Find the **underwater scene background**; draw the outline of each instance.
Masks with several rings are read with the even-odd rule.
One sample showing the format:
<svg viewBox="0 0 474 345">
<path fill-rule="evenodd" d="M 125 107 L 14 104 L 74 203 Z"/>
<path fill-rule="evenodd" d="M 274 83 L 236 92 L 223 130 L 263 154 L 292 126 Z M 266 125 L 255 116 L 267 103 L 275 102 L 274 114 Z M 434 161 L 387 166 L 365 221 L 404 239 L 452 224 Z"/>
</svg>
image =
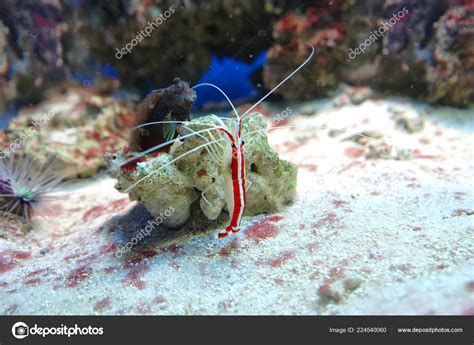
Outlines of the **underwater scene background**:
<svg viewBox="0 0 474 345">
<path fill-rule="evenodd" d="M 0 315 L 271 314 L 325 314 L 348 315 L 377 314 L 474 314 L 474 150 L 474 0 L 326 0 L 316 1 L 262 0 L 195 1 L 149 0 L 1 0 L 0 13 Z"/>
</svg>

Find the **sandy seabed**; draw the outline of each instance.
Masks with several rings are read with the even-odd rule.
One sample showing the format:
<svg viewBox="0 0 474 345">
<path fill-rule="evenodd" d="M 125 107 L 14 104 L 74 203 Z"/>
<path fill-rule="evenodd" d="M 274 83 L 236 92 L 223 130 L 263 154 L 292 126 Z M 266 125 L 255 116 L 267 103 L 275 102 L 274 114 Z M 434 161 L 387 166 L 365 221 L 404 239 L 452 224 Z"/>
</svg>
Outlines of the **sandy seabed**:
<svg viewBox="0 0 474 345">
<path fill-rule="evenodd" d="M 298 115 L 301 104 L 292 105 L 294 115 L 283 124 L 298 126 L 269 132 L 270 141 L 283 158 L 298 164 L 298 192 L 294 202 L 278 213 L 244 218 L 241 233 L 221 240 L 216 239 L 216 232 L 204 231 L 198 236 L 172 241 L 163 248 L 154 245 L 155 233 L 132 255 L 117 257 L 116 252 L 147 217 L 136 211 L 134 218 L 128 215 L 138 207 L 114 189 L 114 178 L 103 175 L 68 186 L 63 192 L 66 197 L 54 203 L 54 215 L 35 218 L 35 229 L 25 235 L 9 232 L 5 223 L 0 240 L 0 314 L 28 314 L 384 314 L 474 314 L 474 187 L 474 116 L 472 112 L 443 108 L 429 108 L 402 100 L 369 100 L 359 105 L 333 106 L 332 101 L 306 103 L 318 110 L 315 116 Z M 424 117 L 424 128 L 412 133 L 394 119 L 394 108 Z M 379 140 L 356 136 L 361 133 Z"/>
</svg>

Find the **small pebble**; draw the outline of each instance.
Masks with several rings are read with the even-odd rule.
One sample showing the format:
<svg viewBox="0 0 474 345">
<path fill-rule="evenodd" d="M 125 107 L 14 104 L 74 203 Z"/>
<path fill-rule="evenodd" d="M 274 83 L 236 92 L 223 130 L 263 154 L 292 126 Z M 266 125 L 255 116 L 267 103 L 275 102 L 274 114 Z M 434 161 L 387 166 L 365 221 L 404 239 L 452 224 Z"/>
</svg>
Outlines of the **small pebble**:
<svg viewBox="0 0 474 345">
<path fill-rule="evenodd" d="M 305 116 L 311 116 L 315 114 L 316 112 L 315 108 L 311 106 L 304 106 L 300 109 L 300 113 Z"/>
<path fill-rule="evenodd" d="M 362 279 L 358 277 L 349 277 L 344 280 L 343 283 L 346 290 L 352 291 L 356 289 L 361 285 L 362 281 Z"/>
<path fill-rule="evenodd" d="M 345 131 L 345 129 L 330 129 L 328 133 L 329 137 L 335 137 L 340 135 L 344 133 Z"/>
<path fill-rule="evenodd" d="M 333 301 L 339 302 L 342 298 L 344 294 L 344 287 L 342 282 L 341 281 L 337 281 L 337 282 L 330 284 L 325 284 L 321 286 L 320 287 L 318 291 L 318 295 L 323 298 L 330 299 L 335 300 Z"/>
</svg>

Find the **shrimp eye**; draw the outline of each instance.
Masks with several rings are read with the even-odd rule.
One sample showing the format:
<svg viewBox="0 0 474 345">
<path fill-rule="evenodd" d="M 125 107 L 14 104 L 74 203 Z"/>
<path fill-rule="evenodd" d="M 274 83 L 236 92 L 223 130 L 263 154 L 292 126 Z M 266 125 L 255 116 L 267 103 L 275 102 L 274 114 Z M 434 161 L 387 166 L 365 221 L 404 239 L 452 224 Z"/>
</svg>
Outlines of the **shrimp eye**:
<svg viewBox="0 0 474 345">
<path fill-rule="evenodd" d="M 245 141 L 242 140 L 241 143 L 242 147 L 245 143 Z"/>
<path fill-rule="evenodd" d="M 235 143 L 231 143 L 231 147 L 234 148 L 235 148 Z"/>
</svg>

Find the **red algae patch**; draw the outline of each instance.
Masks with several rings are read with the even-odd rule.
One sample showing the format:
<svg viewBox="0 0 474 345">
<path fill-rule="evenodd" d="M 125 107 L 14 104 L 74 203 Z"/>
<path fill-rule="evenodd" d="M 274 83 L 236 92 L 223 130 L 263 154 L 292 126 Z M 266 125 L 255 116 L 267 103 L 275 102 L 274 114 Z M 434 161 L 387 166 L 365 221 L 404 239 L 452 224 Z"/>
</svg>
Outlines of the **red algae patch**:
<svg viewBox="0 0 474 345">
<path fill-rule="evenodd" d="M 335 208 L 339 208 L 343 207 L 348 204 L 348 202 L 343 200 L 334 199 L 333 201 L 332 199 L 332 204 L 333 204 Z"/>
<path fill-rule="evenodd" d="M 127 266 L 135 265 L 140 263 L 145 260 L 150 259 L 156 256 L 158 253 L 156 250 L 152 249 L 147 249 L 149 250 L 144 250 L 140 252 L 136 255 L 129 258 Z"/>
<path fill-rule="evenodd" d="M 313 224 L 313 227 L 316 229 L 320 229 L 322 226 L 332 224 L 336 219 L 336 214 L 331 212 L 332 213 L 329 213 L 319 220 L 317 223 Z"/>
<path fill-rule="evenodd" d="M 435 159 L 439 158 L 439 156 L 423 154 L 419 149 L 414 149 L 412 153 L 414 158 L 419 159 Z"/>
<path fill-rule="evenodd" d="M 39 278 L 33 278 L 28 280 L 23 284 L 28 285 L 38 285 L 41 281 L 41 279 Z"/>
<path fill-rule="evenodd" d="M 318 166 L 319 165 L 311 163 L 307 163 L 305 164 L 298 164 L 298 167 L 308 170 L 310 172 L 317 172 Z"/>
<path fill-rule="evenodd" d="M 207 171 L 203 168 L 202 168 L 197 172 L 197 176 L 200 177 L 207 176 Z"/>
<path fill-rule="evenodd" d="M 278 235 L 278 228 L 271 222 L 276 222 L 284 218 L 280 216 L 272 216 L 274 217 L 267 218 L 251 225 L 243 232 L 256 243 L 259 243 L 266 239 L 274 237 Z"/>
<path fill-rule="evenodd" d="M 153 303 L 156 304 L 161 304 L 165 302 L 166 302 L 166 298 L 164 296 L 160 295 L 158 296 L 153 299 Z"/>
<path fill-rule="evenodd" d="M 35 276 L 45 273 L 49 272 L 48 271 L 48 269 L 44 268 L 40 269 L 38 269 L 30 272 L 25 276 L 27 277 L 31 277 Z"/>
<path fill-rule="evenodd" d="M 70 288 L 78 286 L 80 282 L 84 281 L 86 279 L 90 276 L 92 272 L 92 267 L 83 266 L 73 271 L 66 277 L 66 281 L 68 282 L 66 286 Z"/>
<path fill-rule="evenodd" d="M 84 220 L 88 220 L 97 218 L 107 213 L 116 211 L 124 207 L 130 203 L 129 199 L 127 198 L 121 198 L 123 199 L 116 200 L 105 206 L 100 205 L 96 206 L 85 212 L 82 218 Z"/>
<path fill-rule="evenodd" d="M 130 270 L 126 277 L 124 281 L 125 285 L 132 286 L 138 289 L 143 290 L 146 286 L 145 282 L 141 279 L 145 274 L 147 272 L 150 270 L 150 266 L 146 264 L 141 264 Z"/>
<path fill-rule="evenodd" d="M 102 214 L 105 209 L 105 207 L 100 205 L 98 206 L 96 206 L 86 212 L 83 216 L 83 220 L 86 220 L 96 218 L 102 215 Z"/>
<path fill-rule="evenodd" d="M 143 157 L 139 157 L 133 160 L 128 163 L 121 166 L 121 169 L 125 171 L 131 172 L 135 172 L 137 168 L 137 164 L 141 162 L 145 162 L 150 156 L 152 157 L 156 157 L 164 153 L 164 152 L 157 151 Z M 132 157 L 133 156 L 128 156 L 127 159 Z"/>
<path fill-rule="evenodd" d="M 103 299 L 96 302 L 93 307 L 93 310 L 98 312 L 102 311 L 107 308 L 110 307 L 111 303 L 111 301 L 109 297 L 107 297 Z"/>
<path fill-rule="evenodd" d="M 278 222 L 284 219 L 284 217 L 282 216 L 276 215 L 274 216 L 267 217 L 263 220 L 265 221 L 272 222 Z"/>
<path fill-rule="evenodd" d="M 30 257 L 30 253 L 29 252 L 19 251 L 3 251 L 1 252 L 0 253 L 0 274 L 11 270 L 17 266 L 17 264 L 18 260 L 22 260 L 26 259 Z"/>
<path fill-rule="evenodd" d="M 219 251 L 219 255 L 223 257 L 227 257 L 231 255 L 234 252 L 238 250 L 239 246 L 238 242 L 235 238 L 231 240 L 229 244 L 224 247 Z"/>
<path fill-rule="evenodd" d="M 100 252 L 100 253 L 104 255 L 107 254 L 114 252 L 120 247 L 118 243 L 112 242 L 107 244 L 106 244 L 101 247 Z"/>
<path fill-rule="evenodd" d="M 347 147 L 344 152 L 345 156 L 352 158 L 358 158 L 363 156 L 364 154 L 364 149 L 356 147 Z"/>
<path fill-rule="evenodd" d="M 292 251 L 285 251 L 281 253 L 277 258 L 268 260 L 267 263 L 270 266 L 274 268 L 282 266 L 285 263 L 291 259 L 292 259 L 295 257 L 295 253 Z"/>
<path fill-rule="evenodd" d="M 128 163 L 121 166 L 121 169 L 127 171 L 131 172 L 135 172 L 137 168 L 137 164 L 140 162 L 142 162 L 146 161 L 146 157 L 140 157 L 133 160 Z"/>
</svg>

